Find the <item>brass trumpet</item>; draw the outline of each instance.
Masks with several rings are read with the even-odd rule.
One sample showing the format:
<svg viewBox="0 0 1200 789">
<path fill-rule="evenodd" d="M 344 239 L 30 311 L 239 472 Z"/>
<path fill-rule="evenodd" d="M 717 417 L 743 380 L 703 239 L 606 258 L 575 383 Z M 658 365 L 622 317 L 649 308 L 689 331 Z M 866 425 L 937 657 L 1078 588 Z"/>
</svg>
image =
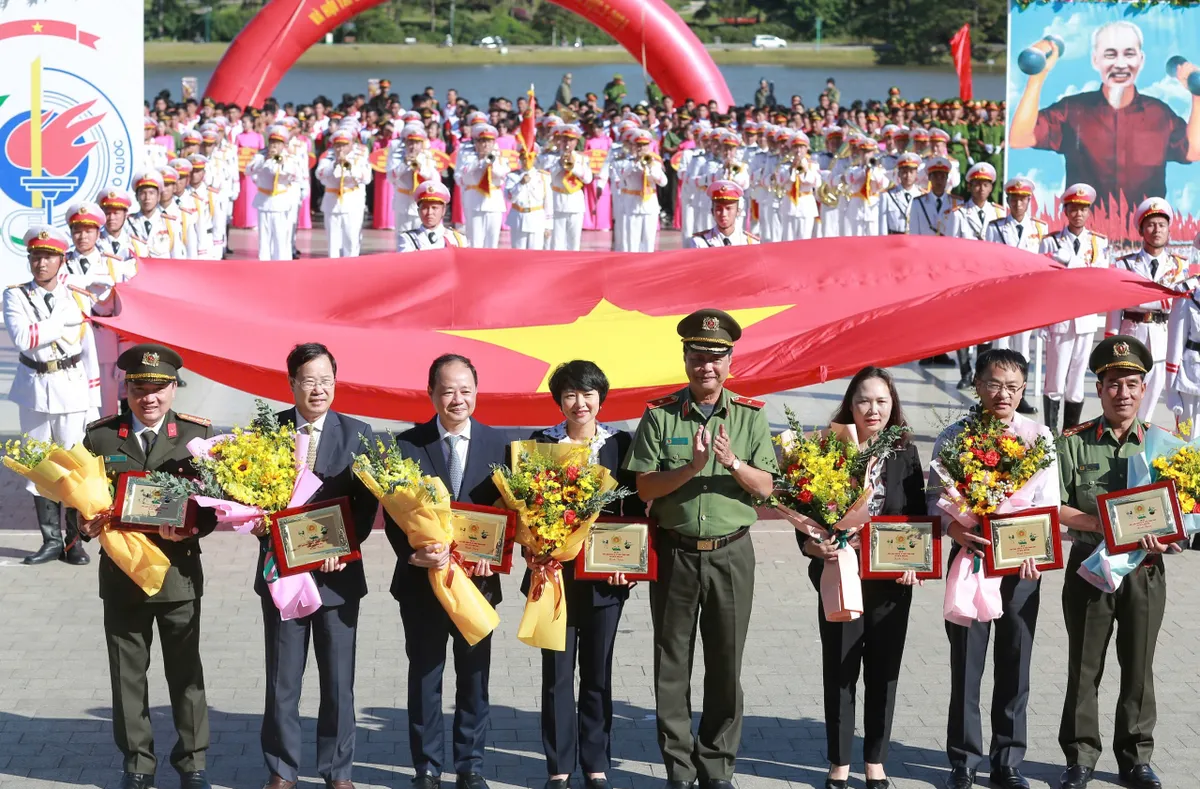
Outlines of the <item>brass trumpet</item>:
<svg viewBox="0 0 1200 789">
<path fill-rule="evenodd" d="M 646 154 L 641 157 L 640 162 L 643 169 L 648 169 L 653 165 L 654 158 L 652 154 Z"/>
<path fill-rule="evenodd" d="M 561 168 L 568 171 L 573 170 L 575 162 L 575 152 L 569 149 L 563 153 L 561 160 Z"/>
</svg>

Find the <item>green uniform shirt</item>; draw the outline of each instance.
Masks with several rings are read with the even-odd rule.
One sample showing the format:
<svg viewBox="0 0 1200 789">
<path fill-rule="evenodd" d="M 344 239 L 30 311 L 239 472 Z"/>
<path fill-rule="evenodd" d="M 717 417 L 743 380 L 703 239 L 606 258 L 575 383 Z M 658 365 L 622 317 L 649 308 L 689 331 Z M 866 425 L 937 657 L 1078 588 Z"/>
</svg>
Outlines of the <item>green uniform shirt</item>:
<svg viewBox="0 0 1200 789">
<path fill-rule="evenodd" d="M 623 468 L 638 473 L 679 469 L 692 461 L 694 436 L 703 423 L 714 435 L 722 423 L 729 434 L 732 452 L 743 462 L 775 475 L 778 468 L 768 422 L 761 402 L 723 391 L 709 419 L 693 404 L 689 387 L 650 403 L 640 423 Z M 753 524 L 757 518 L 753 497 L 738 484 L 730 471 L 720 464 L 712 453 L 705 468 L 673 493 L 654 500 L 651 511 L 659 526 L 695 538 L 714 538 L 728 535 Z"/>
<path fill-rule="evenodd" d="M 1118 441 L 1111 427 L 1101 417 L 1066 431 L 1057 441 L 1061 503 L 1091 515 L 1098 515 L 1096 496 L 1127 489 L 1127 459 L 1144 451 L 1145 425 L 1138 420 L 1122 442 Z M 1098 546 L 1103 540 L 1103 535 L 1096 532 L 1080 532 L 1069 528 L 1070 534 L 1076 542 Z"/>
</svg>

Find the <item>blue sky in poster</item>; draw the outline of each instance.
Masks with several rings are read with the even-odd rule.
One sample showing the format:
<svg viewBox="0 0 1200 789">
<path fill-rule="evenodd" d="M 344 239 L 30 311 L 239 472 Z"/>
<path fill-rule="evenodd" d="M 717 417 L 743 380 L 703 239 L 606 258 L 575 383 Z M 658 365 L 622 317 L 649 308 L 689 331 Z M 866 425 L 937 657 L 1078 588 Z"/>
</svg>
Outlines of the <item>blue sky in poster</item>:
<svg viewBox="0 0 1200 789">
<path fill-rule="evenodd" d="M 1135 83 L 1139 91 L 1164 101 L 1185 120 L 1190 114 L 1193 96 L 1178 80 L 1166 74 L 1166 61 L 1176 54 L 1200 65 L 1200 8 L 1182 9 L 1165 3 L 1138 10 L 1129 2 L 1063 2 L 1034 4 L 1023 10 L 1013 3 L 1010 17 L 1007 98 L 1009 117 L 1015 111 L 1028 78 L 1015 65 L 1020 52 L 1049 33 L 1057 35 L 1066 42 L 1063 55 L 1047 79 L 1040 99 L 1042 109 L 1066 95 L 1099 89 L 1099 77 L 1091 62 L 1091 34 L 1097 27 L 1107 22 L 1123 19 L 1139 25 L 1144 37 L 1145 64 Z M 1043 206 L 1066 189 L 1064 159 L 1054 152 L 1025 149 L 1009 149 L 1007 176 L 1023 174 L 1035 181 L 1037 201 Z M 1200 166 L 1171 163 L 1167 165 L 1167 198 L 1180 213 L 1200 216 Z"/>
</svg>

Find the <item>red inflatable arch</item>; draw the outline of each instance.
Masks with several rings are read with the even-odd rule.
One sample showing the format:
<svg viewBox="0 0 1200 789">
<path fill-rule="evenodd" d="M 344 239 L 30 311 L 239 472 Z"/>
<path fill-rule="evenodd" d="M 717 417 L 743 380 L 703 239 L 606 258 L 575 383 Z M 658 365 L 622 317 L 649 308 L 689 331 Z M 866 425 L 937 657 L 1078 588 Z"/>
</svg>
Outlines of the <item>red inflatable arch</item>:
<svg viewBox="0 0 1200 789">
<path fill-rule="evenodd" d="M 309 47 L 362 11 L 385 0 L 273 0 L 258 13 L 230 45 L 209 82 L 205 95 L 218 102 L 257 106 L 272 93 L 284 74 Z M 556 4 L 577 13 L 611 35 L 640 62 L 644 51 L 646 70 L 664 92 L 680 103 L 688 96 L 700 103 L 715 99 L 723 112 L 734 102 L 722 75 L 698 38 L 663 0 L 550 0 Z"/>
</svg>

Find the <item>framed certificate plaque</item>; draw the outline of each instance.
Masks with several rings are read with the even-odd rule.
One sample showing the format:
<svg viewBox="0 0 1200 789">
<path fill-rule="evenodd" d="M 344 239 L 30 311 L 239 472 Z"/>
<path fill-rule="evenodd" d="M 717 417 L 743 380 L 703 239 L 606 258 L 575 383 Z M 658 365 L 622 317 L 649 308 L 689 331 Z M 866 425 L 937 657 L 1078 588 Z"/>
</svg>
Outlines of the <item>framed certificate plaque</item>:
<svg viewBox="0 0 1200 789">
<path fill-rule="evenodd" d="M 117 529 L 150 533 L 158 533 L 161 526 L 169 526 L 183 533 L 190 532 L 195 513 L 195 505 L 188 499 L 167 500 L 161 487 L 147 481 L 148 472 L 125 472 L 117 478 L 112 526 Z"/>
<path fill-rule="evenodd" d="M 912 570 L 918 579 L 937 579 L 942 577 L 941 521 L 939 517 L 872 516 L 861 530 L 860 573 L 862 578 L 873 580 L 893 580 Z"/>
<path fill-rule="evenodd" d="M 1153 536 L 1163 543 L 1179 542 L 1185 539 L 1184 524 L 1174 484 L 1170 479 L 1158 483 L 1097 496 L 1096 501 L 1108 549 L 1113 554 L 1130 552 L 1139 548 L 1141 539 L 1146 536 Z"/>
<path fill-rule="evenodd" d="M 270 533 L 279 574 L 288 576 L 318 569 L 326 559 L 338 559 L 348 562 L 362 559 L 356 533 L 355 535 L 348 497 L 335 499 L 284 510 L 270 516 Z"/>
<path fill-rule="evenodd" d="M 1042 571 L 1064 568 L 1064 559 L 1057 507 L 1027 509 L 1002 515 L 984 516 L 982 520 L 983 536 L 991 543 L 985 546 L 985 568 L 988 576 L 1019 575 L 1021 565 L 1028 559 L 1034 559 L 1037 569 Z"/>
<path fill-rule="evenodd" d="M 516 527 L 516 512 L 498 508 L 454 501 L 451 506 L 452 512 L 452 526 L 456 549 L 465 564 L 473 564 L 481 560 L 488 562 L 494 572 L 509 574 L 512 564 L 513 543 Z"/>
<path fill-rule="evenodd" d="M 574 572 L 576 579 L 604 581 L 616 573 L 623 573 L 628 581 L 653 581 L 657 579 L 656 525 L 652 519 L 601 517 L 595 523 L 576 560 Z"/>
</svg>

